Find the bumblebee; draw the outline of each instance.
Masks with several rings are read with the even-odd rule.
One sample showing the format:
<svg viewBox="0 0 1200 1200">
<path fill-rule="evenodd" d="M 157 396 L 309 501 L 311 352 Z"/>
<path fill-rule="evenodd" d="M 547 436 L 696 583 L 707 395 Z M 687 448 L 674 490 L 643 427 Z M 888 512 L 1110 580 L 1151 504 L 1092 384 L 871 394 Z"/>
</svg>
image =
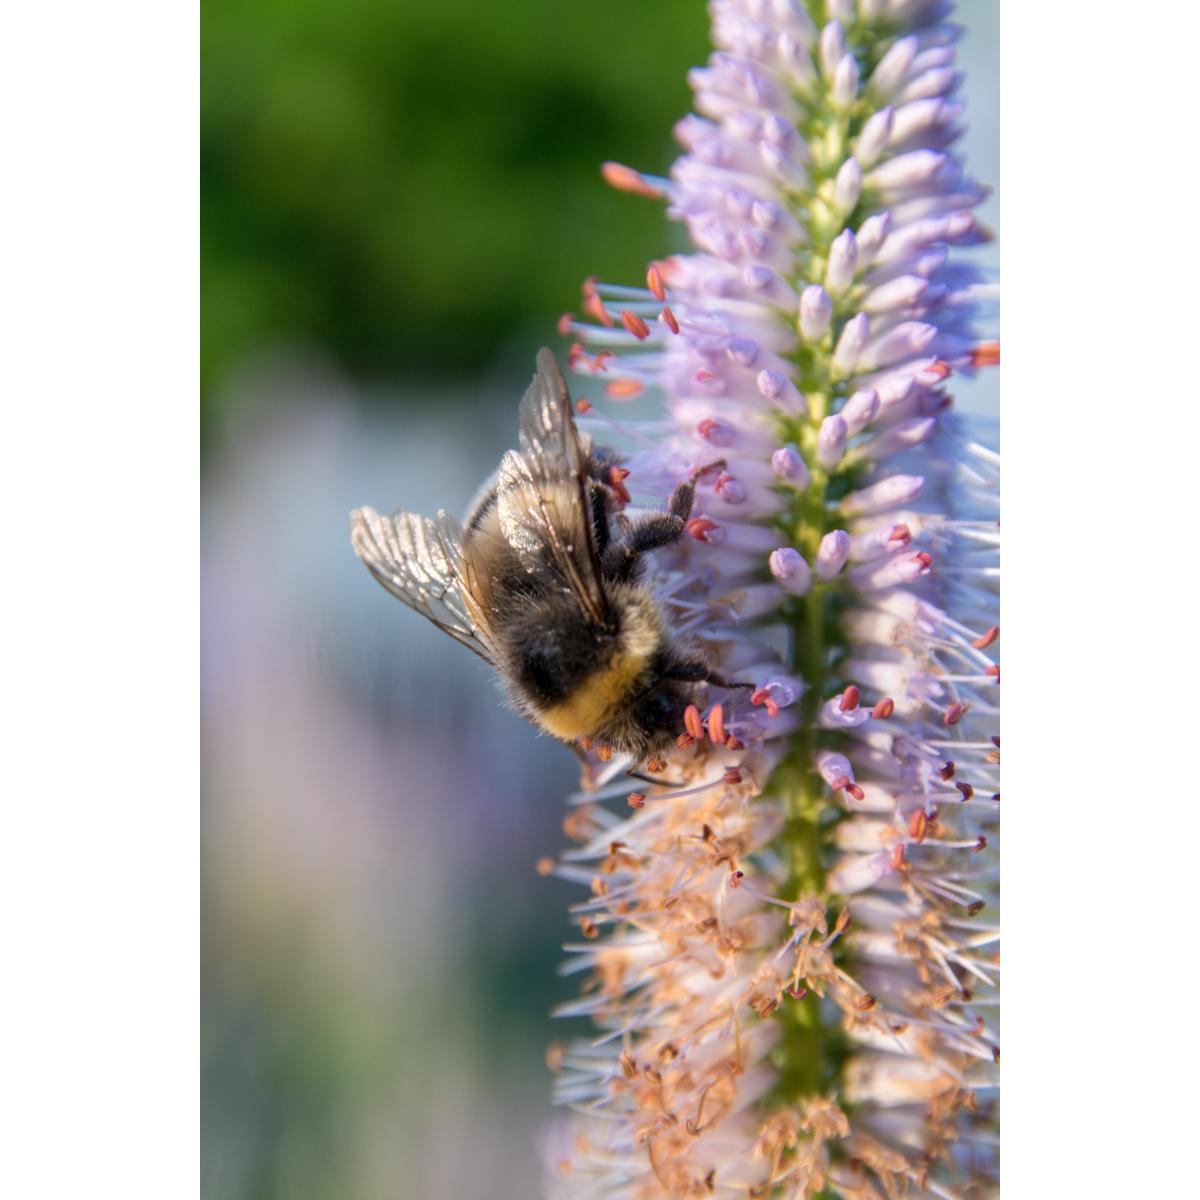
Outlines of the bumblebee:
<svg viewBox="0 0 1200 1200">
<path fill-rule="evenodd" d="M 665 510 L 630 519 L 619 512 L 626 494 L 617 457 L 576 430 L 568 390 L 553 353 L 543 348 L 519 413 L 519 450 L 506 452 L 496 473 L 482 488 L 463 525 L 442 511 L 435 520 L 399 510 L 389 518 L 366 506 L 351 513 L 351 539 L 357 555 L 387 590 L 496 668 L 512 705 L 546 733 L 576 748 L 589 745 L 629 754 L 636 765 L 674 742 L 696 684 L 745 688 L 714 673 L 700 654 L 675 637 L 660 606 L 642 580 L 645 553 L 669 545 L 684 533 L 700 471 L 674 489 Z"/>
</svg>

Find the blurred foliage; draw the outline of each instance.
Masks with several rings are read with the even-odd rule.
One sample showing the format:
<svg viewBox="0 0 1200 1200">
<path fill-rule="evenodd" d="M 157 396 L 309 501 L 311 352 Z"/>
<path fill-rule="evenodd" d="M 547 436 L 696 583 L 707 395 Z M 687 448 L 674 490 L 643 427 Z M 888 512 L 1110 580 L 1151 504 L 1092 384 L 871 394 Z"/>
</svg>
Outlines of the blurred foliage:
<svg viewBox="0 0 1200 1200">
<path fill-rule="evenodd" d="M 359 376 L 404 371 L 441 375 L 479 368 L 516 329 L 549 321 L 576 302 L 582 273 L 632 280 L 665 245 L 661 206 L 614 192 L 599 179 L 598 165 L 610 157 L 659 172 L 675 157 L 668 131 L 688 109 L 686 70 L 706 57 L 706 21 L 700 0 L 614 1 L 603 6 L 551 4 L 543 0 L 404 2 L 400 0 L 206 0 L 202 17 L 202 386 L 209 420 L 224 375 L 240 357 L 264 345 L 299 341 L 320 344 Z"/>
</svg>

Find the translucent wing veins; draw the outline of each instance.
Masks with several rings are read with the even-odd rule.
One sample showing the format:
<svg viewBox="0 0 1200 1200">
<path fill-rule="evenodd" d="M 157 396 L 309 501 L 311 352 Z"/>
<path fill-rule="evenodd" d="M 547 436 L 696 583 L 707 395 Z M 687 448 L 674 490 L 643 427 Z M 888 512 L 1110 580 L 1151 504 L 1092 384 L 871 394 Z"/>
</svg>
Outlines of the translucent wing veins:
<svg viewBox="0 0 1200 1200">
<path fill-rule="evenodd" d="M 495 666 L 498 660 L 495 644 L 488 633 L 473 573 L 462 551 L 462 532 L 457 520 L 440 511 L 436 520 L 401 511 L 386 517 L 369 507 L 363 507 L 350 514 L 351 538 L 355 551 L 374 576 L 389 592 Z"/>
</svg>

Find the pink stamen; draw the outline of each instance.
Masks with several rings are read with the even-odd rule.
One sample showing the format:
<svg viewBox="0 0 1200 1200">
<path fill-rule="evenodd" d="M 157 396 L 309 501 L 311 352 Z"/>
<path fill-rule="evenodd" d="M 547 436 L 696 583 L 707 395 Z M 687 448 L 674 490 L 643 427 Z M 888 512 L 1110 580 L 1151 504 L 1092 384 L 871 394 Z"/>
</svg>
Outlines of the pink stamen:
<svg viewBox="0 0 1200 1200">
<path fill-rule="evenodd" d="M 613 161 L 609 161 L 602 164 L 601 170 L 603 179 L 614 188 L 637 195 L 657 199 L 662 198 L 663 192 L 658 188 L 650 184 L 639 172 L 625 165 Z"/>
<path fill-rule="evenodd" d="M 622 322 L 627 330 L 641 341 L 649 337 L 650 331 L 645 321 L 638 315 L 627 309 L 623 309 L 620 314 Z"/>
<path fill-rule="evenodd" d="M 999 627 L 994 625 L 989 628 L 984 634 L 972 641 L 972 647 L 981 650 L 985 649 L 993 644 L 999 635 Z"/>
<path fill-rule="evenodd" d="M 689 704 L 684 710 L 684 727 L 694 740 L 698 741 L 703 739 L 705 735 L 703 724 L 697 707 L 693 704 Z"/>
<path fill-rule="evenodd" d="M 640 395 L 644 390 L 644 385 L 640 380 L 628 378 L 615 379 L 606 384 L 604 390 L 606 395 L 615 400 L 625 400 L 632 399 Z"/>
<path fill-rule="evenodd" d="M 680 328 L 678 321 L 670 307 L 664 306 L 661 314 L 664 321 L 673 334 L 679 334 Z"/>
<path fill-rule="evenodd" d="M 918 809 L 912 813 L 908 827 L 909 838 L 919 843 L 924 842 L 928 832 L 929 819 L 923 809 Z"/>
<path fill-rule="evenodd" d="M 712 706 L 708 719 L 708 729 L 710 738 L 715 745 L 725 742 L 726 738 L 723 720 L 724 714 L 722 705 L 718 703 Z"/>
<path fill-rule="evenodd" d="M 858 687 L 854 685 L 849 685 L 845 689 L 840 698 L 838 707 L 841 712 L 853 711 L 858 707 L 860 699 L 860 691 Z"/>
<path fill-rule="evenodd" d="M 891 717 L 895 709 L 894 701 L 889 697 L 885 697 L 876 703 L 872 710 L 872 717 L 875 719 L 885 719 Z"/>
<path fill-rule="evenodd" d="M 648 266 L 646 279 L 648 288 L 659 302 L 665 301 L 665 291 L 660 271 L 657 263 L 652 263 Z"/>
<path fill-rule="evenodd" d="M 996 366 L 1000 364 L 1000 343 L 996 341 L 979 343 L 973 348 L 971 357 L 973 367 Z"/>
</svg>

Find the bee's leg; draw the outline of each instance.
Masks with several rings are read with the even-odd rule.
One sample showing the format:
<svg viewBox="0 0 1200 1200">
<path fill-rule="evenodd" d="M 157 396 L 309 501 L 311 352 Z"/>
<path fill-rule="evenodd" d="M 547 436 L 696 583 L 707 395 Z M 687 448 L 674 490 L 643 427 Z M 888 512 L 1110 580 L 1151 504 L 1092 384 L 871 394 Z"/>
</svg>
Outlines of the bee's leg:
<svg viewBox="0 0 1200 1200">
<path fill-rule="evenodd" d="M 686 682 L 703 682 L 718 687 L 730 689 L 745 688 L 752 689 L 757 686 L 751 682 L 730 681 L 710 670 L 706 663 L 689 660 L 670 664 L 661 672 L 666 678 Z"/>
<path fill-rule="evenodd" d="M 718 460 L 695 469 L 688 480 L 677 485 L 671 493 L 666 511 L 645 516 L 630 526 L 620 544 L 611 545 L 601 559 L 602 572 L 607 579 L 618 581 L 629 581 L 635 577 L 641 554 L 672 544 L 684 533 L 693 507 L 696 483 L 701 476 L 724 467 L 724 460 Z"/>
<path fill-rule="evenodd" d="M 590 487 L 590 498 L 592 522 L 595 533 L 597 556 L 603 556 L 609 546 L 611 539 L 611 532 L 609 514 L 609 494 L 603 484 L 593 481 Z"/>
<path fill-rule="evenodd" d="M 630 525 L 621 541 L 610 545 L 601 558 L 601 569 L 605 578 L 612 581 L 629 581 L 635 578 L 641 554 L 671 544 L 678 539 L 686 527 L 686 517 L 665 512 L 648 515 Z M 688 510 L 691 505 L 688 497 Z"/>
</svg>

